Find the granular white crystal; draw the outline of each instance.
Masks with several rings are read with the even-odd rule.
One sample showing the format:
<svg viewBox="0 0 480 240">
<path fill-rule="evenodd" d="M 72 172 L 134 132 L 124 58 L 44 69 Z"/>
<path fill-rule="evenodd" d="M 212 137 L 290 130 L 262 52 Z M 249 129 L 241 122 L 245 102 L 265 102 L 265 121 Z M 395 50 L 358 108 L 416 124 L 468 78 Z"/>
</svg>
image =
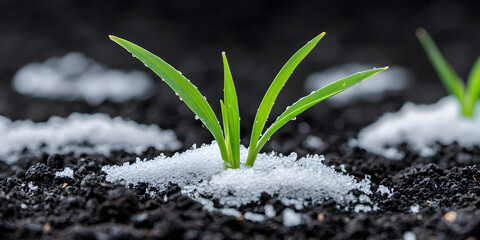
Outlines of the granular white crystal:
<svg viewBox="0 0 480 240">
<path fill-rule="evenodd" d="M 393 194 L 393 190 L 383 185 L 379 185 L 377 191 L 378 192 L 383 195 L 383 194 L 387 194 L 388 197 L 391 197 Z"/>
<path fill-rule="evenodd" d="M 242 216 L 241 212 L 238 211 L 238 210 L 230 208 L 224 208 L 219 210 L 222 214 L 235 217 L 240 217 Z"/>
<path fill-rule="evenodd" d="M 124 180 L 126 184 L 149 183 L 160 191 L 164 191 L 171 184 L 176 184 L 182 188 L 190 184 L 197 184 L 201 181 L 205 181 L 209 179 L 215 174 L 223 170 L 223 162 L 215 143 L 210 145 L 188 150 L 183 153 L 176 153 L 173 157 L 168 157 L 161 155 L 152 160 L 142 159 L 137 158 L 136 162 L 132 164 L 126 163 L 121 166 L 105 166 L 101 169 L 107 173 L 106 180 L 112 182 Z"/>
<path fill-rule="evenodd" d="M 309 156 L 298 159 L 296 154 L 285 156 L 273 153 L 268 154 L 264 153 L 258 155 L 254 166 L 250 168 L 230 169 L 224 170 L 221 156 L 217 145 L 213 143 L 209 145 L 205 145 L 200 148 L 192 149 L 180 154 L 176 154 L 172 157 L 159 156 L 153 160 L 139 160 L 131 165 L 127 163 L 122 166 L 106 166 L 101 169 L 107 173 L 106 180 L 111 182 L 123 180 L 126 185 L 144 182 L 160 190 L 164 190 L 171 184 L 176 184 L 181 187 L 182 193 L 206 205 L 211 205 L 210 200 L 206 201 L 205 197 L 216 200 L 225 207 L 231 208 L 258 201 L 263 192 L 267 193 L 272 196 L 276 196 L 283 202 L 296 202 L 300 205 L 309 203 L 318 204 L 330 198 L 340 204 L 348 204 L 359 200 L 350 192 L 355 189 L 360 191 L 367 195 L 371 194 L 369 177 L 357 182 L 354 177 L 337 172 L 333 168 L 323 165 L 323 156 Z M 248 149 L 241 146 L 241 163 L 245 162 Z"/>
<path fill-rule="evenodd" d="M 361 211 L 366 213 L 372 211 L 372 210 L 371 206 L 360 204 L 359 204 L 355 206 L 354 211 L 357 213 L 361 212 Z"/>
<path fill-rule="evenodd" d="M 271 205 L 266 205 L 264 206 L 265 216 L 266 216 L 270 218 L 274 217 L 276 214 L 274 207 Z"/>
<path fill-rule="evenodd" d="M 149 147 L 154 147 L 160 150 L 176 150 L 181 146 L 180 142 L 176 139 L 176 135 L 170 130 L 163 130 L 155 125 L 148 125 L 140 124 L 118 117 L 112 118 L 105 114 L 84 114 L 74 113 L 66 118 L 56 117 L 52 117 L 46 122 L 35 123 L 28 120 L 11 121 L 10 119 L 0 116 L 0 159 L 10 163 L 15 162 L 18 158 L 20 153 L 25 148 L 36 154 L 43 152 L 50 154 L 67 154 L 72 152 L 77 155 L 84 153 L 92 154 L 96 153 L 103 154 L 108 156 L 112 150 L 123 150 L 131 153 L 140 154 Z M 92 145 L 86 145 L 82 143 L 87 143 Z"/>
<path fill-rule="evenodd" d="M 341 107 L 351 102 L 359 99 L 373 102 L 377 102 L 383 99 L 384 95 L 388 92 L 400 91 L 406 88 L 410 80 L 413 79 L 413 74 L 405 68 L 398 66 L 394 66 L 385 71 L 370 77 L 356 86 L 352 90 L 348 90 L 342 93 L 327 99 L 333 106 Z M 373 68 L 370 66 L 354 63 L 350 63 L 337 67 L 328 69 L 322 72 L 309 75 L 305 82 L 305 91 L 309 92 L 317 90 L 335 81 L 356 73 L 371 69 Z"/>
<path fill-rule="evenodd" d="M 31 182 L 29 182 L 28 185 L 29 189 L 33 191 L 39 190 L 38 189 L 39 187 L 35 185 Z"/>
<path fill-rule="evenodd" d="M 416 240 L 417 238 L 414 232 L 410 231 L 408 231 L 404 233 L 403 236 L 403 240 Z"/>
<path fill-rule="evenodd" d="M 126 72 L 118 70 L 106 68 L 78 52 L 72 52 L 60 58 L 56 57 L 48 59 L 43 63 L 30 63 L 18 70 L 13 79 L 13 88 L 18 92 L 22 94 L 31 96 L 51 99 L 72 100 L 83 100 L 92 105 L 97 105 L 107 100 L 119 103 L 134 99 L 146 99 L 152 95 L 154 83 L 145 73 L 138 71 L 134 71 Z"/>
<path fill-rule="evenodd" d="M 265 216 L 263 215 L 250 212 L 246 212 L 244 215 L 244 218 L 251 221 L 256 222 L 263 222 L 265 220 Z"/>
<path fill-rule="evenodd" d="M 66 177 L 67 178 L 74 178 L 74 172 L 71 168 L 67 167 L 65 167 L 63 171 L 59 172 L 56 172 L 55 175 L 56 178 Z"/>
<path fill-rule="evenodd" d="M 405 155 L 395 147 L 402 143 L 406 142 L 409 149 L 416 152 L 425 157 L 436 153 L 437 149 L 431 147 L 437 142 L 447 145 L 457 142 L 464 147 L 472 147 L 480 144 L 480 106 L 477 104 L 475 111 L 476 117 L 468 119 L 461 116 L 461 109 L 458 100 L 453 97 L 449 96 L 432 105 L 422 104 L 406 103 L 397 113 L 386 113 L 376 122 L 360 131 L 358 137 L 358 146 L 365 149 L 370 152 L 383 155 L 388 158 L 395 159 L 400 159 Z"/>
<path fill-rule="evenodd" d="M 410 206 L 410 211 L 413 213 L 418 213 L 420 208 L 421 207 L 417 204 Z"/>
<path fill-rule="evenodd" d="M 293 210 L 289 208 L 286 208 L 283 212 L 283 224 L 288 227 L 296 226 L 300 224 L 301 222 L 301 214 L 297 213 Z"/>
</svg>

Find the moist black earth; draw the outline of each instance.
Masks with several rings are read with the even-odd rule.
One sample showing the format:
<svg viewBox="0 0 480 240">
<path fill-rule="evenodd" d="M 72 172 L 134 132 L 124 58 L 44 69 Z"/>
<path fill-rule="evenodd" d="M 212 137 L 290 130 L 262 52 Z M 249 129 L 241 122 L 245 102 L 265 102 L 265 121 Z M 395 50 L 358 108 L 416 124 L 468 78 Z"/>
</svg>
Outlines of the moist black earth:
<svg viewBox="0 0 480 240">
<path fill-rule="evenodd" d="M 348 141 L 356 136 L 360 129 L 372 123 L 385 112 L 396 111 L 407 101 L 432 104 L 446 94 L 414 37 L 415 28 L 425 26 L 445 51 L 446 56 L 463 78 L 480 51 L 480 19 L 478 1 L 398 1 L 387 4 L 383 1 L 349 2 L 335 1 L 242 1 L 236 2 L 214 1 L 200 5 L 177 1 L 115 1 L 50 1 L 0 1 L 0 114 L 14 120 L 25 119 L 41 122 L 52 116 L 68 116 L 71 112 L 104 113 L 174 130 L 183 145 L 181 152 L 195 144 L 210 143 L 212 137 L 166 85 L 158 81 L 155 95 L 144 101 L 131 101 L 121 104 L 106 102 L 98 106 L 91 106 L 84 102 L 48 100 L 20 95 L 11 89 L 11 80 L 16 70 L 28 63 L 78 50 L 107 66 L 124 69 L 144 67 L 106 37 L 113 34 L 136 42 L 158 54 L 187 75 L 213 103 L 223 96 L 220 51 L 227 51 L 239 98 L 243 144 L 247 144 L 256 109 L 270 82 L 282 65 L 295 50 L 321 31 L 327 31 L 326 37 L 300 65 L 281 93 L 272 112 L 272 117 L 304 94 L 303 81 L 308 74 L 349 62 L 364 62 L 378 66 L 401 65 L 411 70 L 416 77 L 404 92 L 390 94 L 378 103 L 356 101 L 339 109 L 324 102 L 308 110 L 275 134 L 262 150 L 288 154 L 295 151 L 300 156 L 311 154 L 325 154 L 325 164 L 333 166 L 340 172 L 344 169 L 358 180 L 370 175 L 372 183 L 372 198 L 379 210 L 357 213 L 351 209 L 340 208 L 331 200 L 296 211 L 308 217 L 301 225 L 286 227 L 280 214 L 286 207 L 276 197 L 263 194 L 260 202 L 241 207 L 239 211 L 263 213 L 265 204 L 273 205 L 277 215 L 260 223 L 204 210 L 201 204 L 181 194 L 178 186 L 172 185 L 158 197 L 150 194 L 148 183 L 126 187 L 121 183 L 106 183 L 102 166 L 134 162 L 137 157 L 152 159 L 162 153 L 170 156 L 175 153 L 150 148 L 139 156 L 120 151 L 112 152 L 110 156 L 96 155 L 33 155 L 25 148 L 19 161 L 9 165 L 0 160 L 0 239 L 402 239 L 413 234 L 419 239 L 480 239 L 480 146 L 467 149 L 456 143 L 436 146 L 439 151 L 433 157 L 423 157 L 400 144 L 407 154 L 403 160 L 396 162 L 348 145 Z M 304 140 L 310 135 L 319 136 L 324 142 L 326 147 L 320 150 L 304 146 Z M 55 173 L 66 167 L 74 169 L 74 178 L 55 177 Z M 376 191 L 380 185 L 393 189 L 392 195 Z M 213 104 L 214 111 L 219 111 L 218 105 Z"/>
</svg>

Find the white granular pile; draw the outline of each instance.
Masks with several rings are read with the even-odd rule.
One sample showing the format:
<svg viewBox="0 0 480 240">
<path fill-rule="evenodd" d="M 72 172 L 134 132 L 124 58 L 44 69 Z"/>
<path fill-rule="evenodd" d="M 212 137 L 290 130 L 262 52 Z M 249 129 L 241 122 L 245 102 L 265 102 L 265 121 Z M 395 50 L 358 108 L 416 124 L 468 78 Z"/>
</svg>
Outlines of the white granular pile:
<svg viewBox="0 0 480 240">
<path fill-rule="evenodd" d="M 480 144 L 480 106 L 477 105 L 475 118 L 468 119 L 461 116 L 461 112 L 460 105 L 457 99 L 449 96 L 442 99 L 438 102 L 430 105 L 422 104 L 406 103 L 397 113 L 386 113 L 376 122 L 360 131 L 358 137 L 357 145 L 371 152 L 383 155 L 388 158 L 395 159 L 400 159 L 405 155 L 395 147 L 404 142 L 406 143 L 409 149 L 417 152 L 422 156 L 430 156 L 436 154 L 436 149 L 432 147 L 437 142 L 447 145 L 456 142 L 464 147 L 472 147 Z"/>
<path fill-rule="evenodd" d="M 336 95 L 328 99 L 329 103 L 335 106 L 341 107 L 351 102 L 359 99 L 374 102 L 382 100 L 387 92 L 393 92 L 400 91 L 406 88 L 409 82 L 413 79 L 413 75 L 410 71 L 403 67 L 397 66 L 392 66 L 387 70 L 371 77 L 370 77 L 356 86 L 351 90 L 346 91 L 341 94 Z M 350 63 L 337 67 L 328 69 L 322 72 L 312 74 L 308 76 L 305 82 L 305 91 L 309 92 L 317 90 L 335 81 L 356 73 L 367 70 L 372 69 L 372 66 L 354 63 Z"/>
<path fill-rule="evenodd" d="M 55 177 L 60 178 L 64 177 L 69 178 L 74 178 L 74 172 L 71 168 L 67 167 L 62 170 L 64 171 L 58 172 L 55 173 Z"/>
<path fill-rule="evenodd" d="M 85 101 L 91 105 L 96 105 L 100 104 L 106 100 L 119 103 L 134 99 L 146 99 L 152 95 L 154 83 L 145 73 L 138 71 L 132 71 L 128 72 L 106 68 L 78 52 L 72 52 L 60 58 L 57 57 L 51 58 L 42 63 L 30 63 L 18 70 L 13 79 L 13 88 L 18 92 L 22 94 L 42 98 L 66 100 L 81 100 Z"/>
<path fill-rule="evenodd" d="M 284 225 L 289 227 L 299 225 L 301 222 L 301 214 L 297 213 L 293 210 L 289 208 L 286 208 L 283 212 L 283 223 Z"/>
<path fill-rule="evenodd" d="M 51 154 L 57 153 L 62 154 L 73 153 L 77 155 L 84 153 L 91 154 L 95 153 L 109 155 L 111 151 L 118 150 L 123 150 L 131 153 L 140 154 L 149 147 L 154 147 L 160 150 L 175 150 L 180 148 L 181 144 L 177 139 L 175 134 L 169 130 L 163 130 L 155 125 L 146 125 L 123 119 L 119 117 L 112 118 L 105 114 L 86 114 L 74 113 L 66 118 L 56 117 L 52 117 L 46 122 L 37 123 L 27 120 L 11 121 L 10 119 L 0 116 L 0 159 L 10 163 L 15 162 L 19 157 L 23 150 L 27 149 L 31 152 L 38 154 L 45 152 Z"/>
<path fill-rule="evenodd" d="M 354 177 L 335 171 L 333 167 L 328 167 L 323 164 L 323 156 L 310 156 L 298 159 L 295 153 L 285 157 L 276 153 L 265 154 L 259 154 L 253 167 L 249 168 L 233 169 L 224 170 L 220 153 L 216 144 L 212 143 L 170 157 L 160 156 L 152 160 L 139 160 L 131 165 L 127 163 L 121 166 L 106 166 L 101 169 L 107 173 L 106 180 L 112 182 L 123 180 L 126 185 L 144 182 L 148 183 L 162 191 L 172 183 L 181 187 L 182 193 L 206 205 L 212 202 L 203 197 L 208 196 L 211 200 L 216 200 L 225 207 L 233 208 L 259 200 L 263 191 L 285 202 L 300 202 L 304 204 L 313 203 L 321 203 L 327 199 L 332 199 L 341 204 L 347 204 L 365 200 L 359 199 L 352 194 L 352 190 L 357 189 L 367 195 L 371 194 L 369 177 L 359 182 Z M 241 162 L 244 164 L 248 150 L 242 146 L 241 151 Z M 270 210 L 266 209 L 269 215 L 273 215 Z"/>
</svg>

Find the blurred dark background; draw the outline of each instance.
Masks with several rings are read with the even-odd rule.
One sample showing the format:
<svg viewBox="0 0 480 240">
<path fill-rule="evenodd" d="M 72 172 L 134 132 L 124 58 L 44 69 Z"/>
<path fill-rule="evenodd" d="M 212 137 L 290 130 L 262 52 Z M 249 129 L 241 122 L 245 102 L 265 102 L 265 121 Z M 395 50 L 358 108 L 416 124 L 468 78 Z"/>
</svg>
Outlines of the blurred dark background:
<svg viewBox="0 0 480 240">
<path fill-rule="evenodd" d="M 143 65 L 106 37 L 111 34 L 133 41 L 158 55 L 184 73 L 209 99 L 214 109 L 218 109 L 217 99 L 222 97 L 223 77 L 220 51 L 226 51 L 234 77 L 241 106 L 241 114 L 251 120 L 265 91 L 277 72 L 293 53 L 309 40 L 324 30 L 327 34 L 316 48 L 296 70 L 277 102 L 281 109 L 303 95 L 303 81 L 308 74 L 349 62 L 372 64 L 379 67 L 389 65 L 402 65 L 414 72 L 417 81 L 405 96 L 405 100 L 433 102 L 445 94 L 414 34 L 416 28 L 422 26 L 430 32 L 447 58 L 462 77 L 466 77 L 471 66 L 480 53 L 480 1 L 474 0 L 456 1 L 289 1 L 130 1 L 122 0 L 108 1 L 86 0 L 77 1 L 55 0 L 30 1 L 4 0 L 0 3 L 0 95 L 0 114 L 15 119 L 45 120 L 51 115 L 65 115 L 74 111 L 94 112 L 98 111 L 130 117 L 141 122 L 154 122 L 157 115 L 172 115 L 171 121 L 178 121 L 175 111 L 145 110 L 143 120 L 130 113 L 137 111 L 138 105 L 117 106 L 109 103 L 93 109 L 80 103 L 66 104 L 25 97 L 11 92 L 10 85 L 11 78 L 19 68 L 28 63 L 42 61 L 53 56 L 62 56 L 68 52 L 79 51 L 107 66 L 124 69 L 142 69 Z M 175 106 L 179 104 L 170 89 L 161 84 L 155 101 L 168 101 Z M 166 128 L 171 124 L 160 121 Z M 425 89 L 423 83 L 431 87 Z"/>
</svg>

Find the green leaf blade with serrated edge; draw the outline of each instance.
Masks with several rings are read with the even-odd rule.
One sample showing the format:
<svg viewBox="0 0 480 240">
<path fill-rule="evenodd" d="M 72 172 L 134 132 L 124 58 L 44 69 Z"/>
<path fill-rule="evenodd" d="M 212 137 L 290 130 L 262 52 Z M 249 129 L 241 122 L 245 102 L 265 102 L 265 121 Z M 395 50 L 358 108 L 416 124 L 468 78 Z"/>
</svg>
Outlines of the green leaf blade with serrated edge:
<svg viewBox="0 0 480 240">
<path fill-rule="evenodd" d="M 285 110 L 269 128 L 265 132 L 257 144 L 256 149 L 252 150 L 254 154 L 250 157 L 254 160 L 245 166 L 252 166 L 255 159 L 260 150 L 274 133 L 289 121 L 295 118 L 304 111 L 318 103 L 326 99 L 344 91 L 349 88 L 354 86 L 360 82 L 373 75 L 387 69 L 388 67 L 373 69 L 357 73 L 330 84 L 300 99 Z"/>
<path fill-rule="evenodd" d="M 480 57 L 478 57 L 473 66 L 471 69 L 469 76 L 467 85 L 467 89 L 468 95 L 470 102 L 469 112 L 470 116 L 473 116 L 475 106 L 480 94 Z"/>
<path fill-rule="evenodd" d="M 219 147 L 224 161 L 228 159 L 225 143 L 219 122 L 211 107 L 203 96 L 194 85 L 173 67 L 160 58 L 139 46 L 126 40 L 113 36 L 109 36 L 111 40 L 112 40 L 124 48 L 141 61 L 166 82 L 178 95 L 183 101 L 196 115 L 213 135 Z"/>
<path fill-rule="evenodd" d="M 426 30 L 422 28 L 418 28 L 416 32 L 417 37 L 419 40 L 437 74 L 443 83 L 449 94 L 455 96 L 459 100 L 462 105 L 464 104 L 465 86 L 462 80 L 451 66 L 445 59 L 441 53 L 433 40 Z"/>
<path fill-rule="evenodd" d="M 224 69 L 224 98 L 225 102 L 224 106 L 227 117 L 228 126 L 223 129 L 228 128 L 229 137 L 227 142 L 227 137 L 225 137 L 226 141 L 229 146 L 232 165 L 233 168 L 237 168 L 240 167 L 240 121 L 238 101 L 233 79 L 228 62 L 226 56 L 225 52 L 222 52 L 222 56 Z"/>
<path fill-rule="evenodd" d="M 282 68 L 277 75 L 270 86 L 261 103 L 257 111 L 252 130 L 248 155 L 254 154 L 251 149 L 255 149 L 258 141 L 260 137 L 272 108 L 275 101 L 280 91 L 297 66 L 308 54 L 315 46 L 326 33 L 323 32 L 310 41 L 296 52 L 287 62 Z M 251 165 L 249 163 L 250 158 L 247 157 L 247 165 Z"/>
</svg>

